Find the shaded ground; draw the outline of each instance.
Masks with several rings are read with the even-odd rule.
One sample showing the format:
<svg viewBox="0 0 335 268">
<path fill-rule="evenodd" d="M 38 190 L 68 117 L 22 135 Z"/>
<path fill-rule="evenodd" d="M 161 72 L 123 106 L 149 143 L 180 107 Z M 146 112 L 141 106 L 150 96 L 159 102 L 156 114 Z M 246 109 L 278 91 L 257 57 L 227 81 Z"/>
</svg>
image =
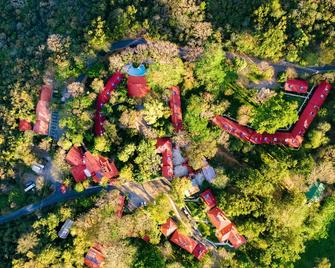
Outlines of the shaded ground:
<svg viewBox="0 0 335 268">
<path fill-rule="evenodd" d="M 296 262 L 294 266 L 298 268 L 315 267 L 315 262 L 318 257 L 320 259 L 324 257 L 328 258 L 331 263 L 332 267 L 333 266 L 335 265 L 335 221 L 333 221 L 329 228 L 328 234 L 328 238 L 324 239 L 316 240 L 311 241 L 306 243 L 306 248 L 305 253 L 301 255 L 301 259 L 297 262 Z"/>
<path fill-rule="evenodd" d="M 218 151 L 215 157 L 223 159 L 223 160 L 227 165 L 232 166 L 236 166 L 243 167 L 242 163 L 241 163 L 231 154 L 225 149 L 221 146 Z"/>
<path fill-rule="evenodd" d="M 128 196 L 128 209 L 131 211 L 148 203 L 153 202 L 156 197 L 161 193 L 166 193 L 170 191 L 171 187 L 169 182 L 164 178 L 158 178 L 141 184 L 133 182 L 126 183 L 118 188 L 122 193 Z"/>
</svg>

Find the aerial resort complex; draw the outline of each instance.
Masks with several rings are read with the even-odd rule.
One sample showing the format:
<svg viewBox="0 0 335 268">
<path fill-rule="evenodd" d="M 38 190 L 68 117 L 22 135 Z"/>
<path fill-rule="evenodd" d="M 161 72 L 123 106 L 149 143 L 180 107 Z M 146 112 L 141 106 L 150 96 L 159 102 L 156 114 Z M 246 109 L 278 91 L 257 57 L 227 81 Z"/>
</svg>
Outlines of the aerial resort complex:
<svg viewBox="0 0 335 268">
<path fill-rule="evenodd" d="M 1 248 L 0 267 L 27 268 L 71 267 L 108 268 L 225 268 L 256 267 L 329 268 L 335 265 L 335 38 L 335 1 L 290 0 L 286 1 L 233 0 L 95 1 L 59 0 L 51 1 L 9 0 L 1 4 L 0 39 L 0 223 Z"/>
</svg>

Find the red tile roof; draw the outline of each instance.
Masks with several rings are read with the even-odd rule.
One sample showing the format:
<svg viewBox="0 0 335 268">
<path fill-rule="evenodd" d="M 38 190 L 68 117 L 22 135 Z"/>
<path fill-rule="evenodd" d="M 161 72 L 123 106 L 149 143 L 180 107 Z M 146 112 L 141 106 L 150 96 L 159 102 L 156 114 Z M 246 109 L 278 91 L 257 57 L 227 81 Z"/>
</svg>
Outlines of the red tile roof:
<svg viewBox="0 0 335 268">
<path fill-rule="evenodd" d="M 192 254 L 197 245 L 197 242 L 191 238 L 181 233 L 177 230 L 176 230 L 170 239 L 170 241 L 174 243 L 187 251 Z"/>
<path fill-rule="evenodd" d="M 89 267 L 92 268 L 98 268 L 102 267 L 103 263 L 104 263 L 105 257 L 102 253 L 99 247 L 95 245 L 94 247 L 90 248 L 90 249 L 86 255 L 84 260 L 84 264 Z"/>
<path fill-rule="evenodd" d="M 131 97 L 136 97 L 141 98 L 147 95 L 150 90 L 148 86 L 147 87 L 147 82 L 144 76 L 128 76 L 128 96 Z"/>
<path fill-rule="evenodd" d="M 24 119 L 19 119 L 19 130 L 22 131 L 32 130 L 32 126 L 30 122 Z"/>
<path fill-rule="evenodd" d="M 216 228 L 216 229 L 220 230 L 232 224 L 231 222 L 226 216 L 220 208 L 216 207 L 213 208 L 207 212 L 207 214 L 211 222 Z"/>
<path fill-rule="evenodd" d="M 177 230 L 177 226 L 175 222 L 170 218 L 169 218 L 166 223 L 162 224 L 160 227 L 161 232 L 167 237 L 171 235 L 173 232 Z"/>
<path fill-rule="evenodd" d="M 216 206 L 216 199 L 213 193 L 210 189 L 205 190 L 203 193 L 200 194 L 201 199 L 202 199 L 208 208 L 212 208 Z"/>
<path fill-rule="evenodd" d="M 73 176 L 74 176 L 76 181 L 84 180 L 84 176 L 83 174 L 85 169 L 87 169 L 86 173 L 85 178 L 88 176 L 92 176 L 93 180 L 97 183 L 100 183 L 101 179 L 104 177 L 108 179 L 118 176 L 118 171 L 113 161 L 112 162 L 108 159 L 100 155 L 96 156 L 93 155 L 88 151 L 83 154 L 80 148 L 73 146 L 68 153 L 66 157 L 66 161 L 71 165 L 78 168 L 74 170 Z M 86 168 L 82 168 L 83 165 Z"/>
<path fill-rule="evenodd" d="M 245 238 L 239 234 L 236 228 L 230 220 L 228 219 L 220 208 L 214 207 L 214 208 L 207 212 L 207 214 L 211 222 L 216 228 L 217 230 L 216 235 L 219 241 L 222 242 L 228 242 L 235 248 L 237 248 L 243 244 L 247 243 L 246 242 Z"/>
<path fill-rule="evenodd" d="M 36 121 L 33 130 L 35 133 L 43 135 L 48 135 L 49 123 L 51 115 L 49 107 L 52 94 L 52 89 L 50 86 L 44 85 L 41 88 L 40 98 L 37 104 L 36 109 Z"/>
<path fill-rule="evenodd" d="M 96 109 L 95 119 L 94 132 L 96 136 L 102 136 L 104 132 L 103 123 L 105 119 L 103 115 L 102 114 L 102 109 L 103 105 L 107 103 L 109 101 L 112 91 L 116 89 L 117 85 L 121 82 L 124 76 L 121 72 L 117 71 L 109 78 L 103 90 L 100 92 L 97 100 Z"/>
<path fill-rule="evenodd" d="M 52 93 L 52 89 L 51 87 L 47 85 L 43 85 L 41 89 L 40 96 L 40 100 L 43 101 L 49 102 L 51 101 Z"/>
<path fill-rule="evenodd" d="M 307 93 L 308 87 L 308 82 L 304 80 L 294 79 L 290 79 L 292 80 L 287 80 L 284 87 L 285 91 L 295 92 L 300 93 Z"/>
<path fill-rule="evenodd" d="M 181 104 L 180 91 L 179 87 L 178 87 L 175 86 L 170 88 L 172 92 L 169 103 L 172 114 L 171 119 L 173 125 L 176 132 L 182 130 L 182 115 Z"/>
<path fill-rule="evenodd" d="M 227 226 L 221 230 L 216 232 L 216 236 L 220 242 L 227 242 L 233 247 L 236 249 L 240 247 L 242 245 L 246 243 L 246 239 L 241 235 L 238 232 L 236 228 L 232 223 L 231 225 Z"/>
<path fill-rule="evenodd" d="M 87 179 L 87 177 L 84 171 L 86 168 L 86 166 L 84 165 L 77 165 L 79 166 L 75 166 L 71 167 L 70 171 L 76 182 L 80 182 L 83 181 Z"/>
<path fill-rule="evenodd" d="M 96 173 L 102 170 L 101 169 L 99 162 L 95 156 L 93 155 L 88 151 L 84 153 L 84 162 L 87 168 L 91 174 Z"/>
<path fill-rule="evenodd" d="M 37 119 L 34 125 L 33 130 L 35 133 L 43 135 L 47 135 L 48 134 L 49 124 L 47 121 Z"/>
<path fill-rule="evenodd" d="M 306 106 L 299 118 L 292 131 L 292 135 L 294 136 L 298 136 L 302 137 L 310 125 L 320 109 L 329 93 L 331 89 L 331 85 L 325 81 L 324 81 L 319 84 Z"/>
<path fill-rule="evenodd" d="M 100 156 L 98 156 L 99 166 L 100 164 L 101 170 L 101 171 L 104 177 L 109 179 L 113 177 L 115 177 L 119 175 L 119 173 L 115 165 L 114 161 L 110 162 L 107 158 Z"/>
<path fill-rule="evenodd" d="M 201 260 L 205 255 L 208 251 L 207 247 L 201 243 L 198 243 L 194 250 L 192 254 L 199 260 Z"/>
<path fill-rule="evenodd" d="M 331 85 L 325 81 L 322 81 L 316 89 L 313 94 L 300 116 L 294 127 L 291 132 L 281 132 L 279 131 L 273 134 L 269 134 L 265 133 L 261 134 L 258 133 L 254 130 L 247 127 L 241 125 L 227 118 L 221 116 L 217 116 L 213 119 L 213 123 L 215 124 L 232 135 L 243 140 L 256 144 L 282 144 L 287 145 L 294 148 L 299 148 L 303 141 L 303 137 L 305 133 L 315 117 L 325 100 L 329 93 L 331 89 Z"/>
<path fill-rule="evenodd" d="M 75 146 L 73 146 L 69 151 L 67 154 L 66 159 L 66 160 L 69 164 L 74 166 L 78 165 L 82 165 L 83 163 L 83 157 L 82 150 L 79 148 Z"/>
<path fill-rule="evenodd" d="M 170 179 L 174 176 L 173 170 L 173 158 L 172 143 L 170 139 L 168 138 L 158 138 L 156 144 L 157 152 L 162 154 L 162 175 L 167 178 Z"/>
</svg>

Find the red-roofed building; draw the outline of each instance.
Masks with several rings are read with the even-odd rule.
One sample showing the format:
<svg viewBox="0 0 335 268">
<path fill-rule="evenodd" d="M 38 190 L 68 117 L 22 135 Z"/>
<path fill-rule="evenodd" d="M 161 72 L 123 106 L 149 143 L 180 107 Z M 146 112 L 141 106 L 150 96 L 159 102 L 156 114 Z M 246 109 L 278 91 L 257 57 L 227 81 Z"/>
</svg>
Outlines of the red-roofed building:
<svg viewBox="0 0 335 268">
<path fill-rule="evenodd" d="M 104 116 L 102 114 L 102 109 L 103 105 L 107 103 L 109 101 L 111 94 L 112 91 L 116 89 L 117 85 L 121 82 L 124 76 L 121 72 L 117 71 L 109 78 L 103 90 L 100 92 L 97 100 L 96 109 L 95 119 L 94 132 L 96 136 L 100 136 L 103 135 L 104 131 L 103 124 L 105 120 Z"/>
<path fill-rule="evenodd" d="M 123 214 L 124 208 L 126 197 L 122 195 L 119 195 L 118 202 L 118 208 L 117 206 L 116 216 L 119 218 L 121 218 Z"/>
<path fill-rule="evenodd" d="M 98 244 L 97 243 L 92 247 L 91 247 L 85 257 L 84 262 L 85 265 L 91 268 L 98 268 L 102 267 L 105 259 L 105 257 L 102 252 L 102 247 Z"/>
<path fill-rule="evenodd" d="M 36 109 L 36 121 L 33 130 L 35 133 L 43 135 L 48 135 L 50 117 L 51 117 L 50 109 L 49 108 L 52 95 L 52 89 L 50 86 L 44 85 L 41 88 L 40 98 L 37 104 Z"/>
<path fill-rule="evenodd" d="M 174 174 L 173 171 L 173 158 L 172 143 L 170 139 L 168 138 L 158 138 L 156 144 L 157 152 L 162 154 L 162 175 L 171 180 Z"/>
<path fill-rule="evenodd" d="M 91 153 L 87 151 L 83 154 L 81 149 L 77 147 L 73 146 L 68 153 L 66 157 L 66 161 L 73 166 L 71 172 L 77 182 L 85 180 L 88 177 L 92 177 L 95 183 L 100 183 L 102 178 L 104 177 L 108 179 L 118 176 L 118 171 L 113 161 L 112 162 L 108 159 L 100 155 L 96 156 L 92 155 Z"/>
<path fill-rule="evenodd" d="M 215 116 L 213 120 L 214 124 L 221 128 L 230 134 L 238 138 L 243 140 L 252 142 L 251 138 L 255 131 L 247 127 L 241 125 L 225 117 L 219 116 Z"/>
<path fill-rule="evenodd" d="M 307 93 L 308 87 L 308 82 L 304 80 L 294 79 L 289 79 L 291 80 L 287 80 L 284 87 L 285 91 L 301 93 Z"/>
<path fill-rule="evenodd" d="M 220 242 L 226 242 L 232 247 L 236 249 L 240 247 L 242 245 L 246 243 L 246 239 L 241 235 L 238 232 L 236 228 L 232 223 L 221 230 L 216 232 L 216 236 Z"/>
<path fill-rule="evenodd" d="M 305 133 L 315 117 L 323 104 L 331 89 L 331 85 L 325 81 L 324 81 L 319 84 L 300 116 L 292 131 L 292 136 L 302 137 Z"/>
<path fill-rule="evenodd" d="M 205 190 L 203 193 L 200 194 L 201 199 L 203 200 L 207 207 L 208 208 L 210 209 L 216 206 L 216 199 L 213 193 L 210 189 Z"/>
<path fill-rule="evenodd" d="M 199 260 L 201 260 L 205 255 L 208 251 L 207 247 L 201 243 L 198 243 L 194 250 L 192 254 Z"/>
<path fill-rule="evenodd" d="M 87 168 L 91 174 L 94 174 L 101 171 L 101 167 L 97 158 L 88 151 L 86 151 L 84 155 L 84 162 Z"/>
<path fill-rule="evenodd" d="M 83 165 L 73 166 L 71 167 L 70 171 L 76 182 L 81 182 L 86 180 L 89 174 L 86 169 L 86 166 L 82 164 Z"/>
<path fill-rule="evenodd" d="M 261 134 L 258 133 L 254 130 L 247 127 L 241 125 L 227 118 L 220 116 L 216 116 L 213 120 L 214 124 L 215 124 L 232 135 L 243 140 L 256 144 L 281 144 L 289 146 L 295 148 L 299 148 L 303 141 L 303 137 L 313 120 L 317 114 L 329 93 L 331 89 L 331 85 L 328 82 L 324 81 L 319 84 L 300 116 L 294 127 L 291 132 L 281 132 L 279 131 L 273 134 L 269 134 L 265 133 Z M 305 87 L 307 92 L 308 85 L 299 83 Z M 294 84 L 290 79 L 287 83 Z M 293 80 L 296 81 L 301 81 L 302 80 Z"/>
<path fill-rule="evenodd" d="M 51 87 L 47 85 L 43 85 L 41 89 L 40 96 L 40 100 L 43 101 L 50 102 L 52 97 L 52 89 Z"/>
<path fill-rule="evenodd" d="M 147 95 L 150 90 L 151 89 L 147 86 L 147 82 L 145 77 L 143 76 L 128 76 L 128 85 L 127 83 L 128 89 L 128 95 L 129 97 L 133 97 L 142 98 Z"/>
<path fill-rule="evenodd" d="M 33 130 L 36 133 L 42 135 L 47 135 L 48 133 L 49 126 L 49 122 L 42 120 L 37 119 L 34 125 Z"/>
<path fill-rule="evenodd" d="M 19 130 L 22 131 L 32 130 L 32 126 L 30 122 L 24 119 L 19 119 Z"/>
<path fill-rule="evenodd" d="M 207 214 L 211 222 L 216 228 L 216 229 L 220 230 L 233 223 L 231 223 L 231 222 L 226 216 L 220 208 L 216 207 L 213 208 L 207 212 Z"/>
<path fill-rule="evenodd" d="M 170 88 L 172 92 L 169 103 L 172 114 L 171 119 L 173 125 L 176 132 L 180 132 L 178 131 L 182 130 L 182 115 L 181 104 L 180 91 L 179 87 L 174 86 Z"/>
<path fill-rule="evenodd" d="M 232 247 L 237 248 L 242 245 L 246 243 L 246 239 L 238 233 L 237 229 L 236 228 L 233 224 L 226 216 L 220 208 L 215 207 L 208 211 L 207 214 L 211 222 L 216 228 L 217 229 L 216 234 L 217 237 L 220 242 L 225 242 L 229 243 Z"/>
<path fill-rule="evenodd" d="M 193 239 L 181 233 L 177 230 L 176 230 L 170 239 L 170 241 L 174 243 L 187 251 L 192 254 L 197 245 L 197 242 Z"/>
<path fill-rule="evenodd" d="M 101 168 L 101 171 L 104 177 L 109 179 L 113 177 L 115 177 L 119 175 L 119 173 L 115 165 L 114 161 L 112 162 L 110 162 L 107 158 L 100 156 L 98 156 L 99 164 Z"/>
<path fill-rule="evenodd" d="M 175 222 L 170 218 L 169 218 L 166 223 L 162 224 L 160 227 L 161 232 L 167 237 L 169 237 L 173 232 L 177 230 L 177 226 Z"/>
<path fill-rule="evenodd" d="M 83 154 L 81 149 L 75 146 L 73 146 L 69 151 L 67 154 L 66 159 L 66 160 L 69 164 L 74 166 L 78 165 L 82 165 L 83 163 Z"/>
</svg>

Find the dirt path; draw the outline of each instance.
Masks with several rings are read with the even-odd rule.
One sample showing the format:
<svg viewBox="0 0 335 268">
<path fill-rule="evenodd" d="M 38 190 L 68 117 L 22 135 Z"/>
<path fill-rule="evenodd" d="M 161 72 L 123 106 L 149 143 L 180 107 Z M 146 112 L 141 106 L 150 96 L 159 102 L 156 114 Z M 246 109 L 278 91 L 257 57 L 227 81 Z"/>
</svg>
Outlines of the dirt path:
<svg viewBox="0 0 335 268">
<path fill-rule="evenodd" d="M 225 149 L 221 147 L 218 151 L 216 155 L 216 157 L 222 157 L 227 164 L 231 166 L 236 166 L 243 167 L 244 165 L 242 164 L 235 158 Z"/>
</svg>

